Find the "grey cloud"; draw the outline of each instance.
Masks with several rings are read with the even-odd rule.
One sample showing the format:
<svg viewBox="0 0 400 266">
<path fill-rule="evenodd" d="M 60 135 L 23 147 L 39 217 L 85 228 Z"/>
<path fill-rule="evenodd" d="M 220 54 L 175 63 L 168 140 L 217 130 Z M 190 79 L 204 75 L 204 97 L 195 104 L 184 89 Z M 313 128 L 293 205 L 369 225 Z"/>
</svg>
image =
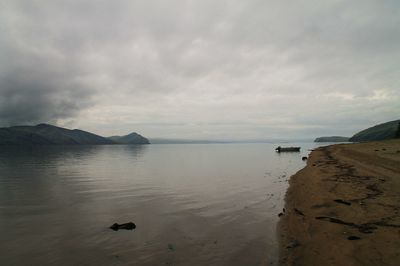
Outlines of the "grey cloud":
<svg viewBox="0 0 400 266">
<path fill-rule="evenodd" d="M 78 91 L 73 87 L 73 83 L 66 85 L 64 80 L 51 78 L 51 71 L 38 73 L 31 73 L 35 70 L 30 69 L 29 72 L 23 72 L 3 75 L 0 82 L 0 123 L 4 125 L 31 124 L 42 122 L 51 122 L 55 123 L 58 119 L 69 118 L 77 114 L 81 109 L 89 106 L 90 100 L 90 96 L 89 92 L 80 86 Z"/>
<path fill-rule="evenodd" d="M 0 68 L 0 125 L 33 124 L 41 122 L 49 122 L 56 123 L 58 119 L 70 118 L 77 114 L 81 110 L 90 106 L 92 89 L 79 81 L 79 67 L 74 61 L 59 55 L 55 55 L 46 51 L 29 51 L 29 49 L 35 50 L 34 46 L 29 48 L 29 44 L 24 44 L 27 48 L 20 51 L 17 42 L 14 46 L 2 47 L 2 52 L 0 59 L 4 63 Z"/>
<path fill-rule="evenodd" d="M 224 130 L 231 132 L 236 125 L 238 136 L 263 136 L 276 133 L 278 125 L 284 131 L 288 122 L 294 126 L 291 134 L 325 130 L 340 124 L 345 132 L 353 132 L 356 128 L 395 118 L 399 111 L 399 96 L 398 63 L 400 59 L 400 7 L 397 1 L 312 1 L 190 1 L 184 0 L 162 1 L 66 1 L 2 1 L 0 12 L 0 26 L 3 33 L 0 37 L 0 60 L 8 63 L 0 65 L 0 124 L 29 123 L 75 119 L 77 127 L 105 128 L 106 134 L 116 134 L 107 123 L 115 123 L 115 128 L 128 131 L 131 126 L 149 136 L 163 136 L 163 132 L 181 131 L 183 137 L 203 132 L 201 137 L 223 135 Z M 392 93 L 388 99 L 374 102 L 368 99 L 377 89 Z M 346 92 L 352 100 L 330 96 Z M 348 116 L 356 117 L 357 125 L 348 120 Z"/>
</svg>

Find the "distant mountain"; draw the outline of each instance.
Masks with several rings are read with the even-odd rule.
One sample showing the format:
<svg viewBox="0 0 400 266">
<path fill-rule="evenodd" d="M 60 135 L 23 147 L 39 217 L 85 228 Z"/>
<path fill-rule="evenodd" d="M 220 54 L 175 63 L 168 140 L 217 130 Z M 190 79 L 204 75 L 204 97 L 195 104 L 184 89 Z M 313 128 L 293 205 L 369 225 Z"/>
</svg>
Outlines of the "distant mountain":
<svg viewBox="0 0 400 266">
<path fill-rule="evenodd" d="M 319 137 L 314 140 L 314 142 L 347 142 L 349 141 L 349 137 L 335 136 L 326 136 L 322 137 Z"/>
<path fill-rule="evenodd" d="M 372 141 L 390 139 L 396 138 L 400 138 L 400 120 L 394 120 L 396 121 L 392 121 L 380 124 L 366 129 L 359 132 L 349 139 L 349 141 L 356 142 Z"/>
<path fill-rule="evenodd" d="M 115 136 L 109 137 L 107 138 L 117 144 L 150 144 L 149 140 L 146 138 L 136 133 L 132 133 L 124 136 Z"/>
<path fill-rule="evenodd" d="M 59 145 L 64 144 L 70 145 L 71 144 L 90 144 L 94 145 L 103 144 L 114 144 L 111 140 L 88 132 L 76 129 L 72 130 L 67 129 L 46 124 L 41 124 L 34 126 L 17 126 L 5 128 L 0 128 L 0 144 L 22 145 L 29 144 L 55 144 Z"/>
</svg>

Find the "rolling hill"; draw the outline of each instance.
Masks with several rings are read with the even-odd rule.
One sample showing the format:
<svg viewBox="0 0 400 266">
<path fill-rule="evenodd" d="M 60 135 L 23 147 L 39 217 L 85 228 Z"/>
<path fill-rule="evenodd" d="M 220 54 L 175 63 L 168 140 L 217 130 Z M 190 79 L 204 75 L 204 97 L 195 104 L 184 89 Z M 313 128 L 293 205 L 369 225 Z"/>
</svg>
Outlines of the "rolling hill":
<svg viewBox="0 0 400 266">
<path fill-rule="evenodd" d="M 359 142 L 372 141 L 389 139 L 398 138 L 400 137 L 400 120 L 395 120 L 388 122 L 384 123 L 368 128 L 357 133 L 349 139 L 349 141 L 354 142 Z"/>
<path fill-rule="evenodd" d="M 116 144 L 122 143 L 137 144 L 141 144 L 148 143 L 145 138 L 135 133 L 122 137 L 122 141 L 114 141 L 111 139 L 100 136 L 92 133 L 77 129 L 72 130 L 47 124 L 40 124 L 35 126 L 16 126 L 4 128 L 0 128 L 0 145 L 27 145 L 32 144 L 37 145 L 41 144 L 58 145 L 93 145 Z"/>
<path fill-rule="evenodd" d="M 115 136 L 109 137 L 107 138 L 117 144 L 150 144 L 149 140 L 146 138 L 134 132 L 124 136 Z"/>
</svg>

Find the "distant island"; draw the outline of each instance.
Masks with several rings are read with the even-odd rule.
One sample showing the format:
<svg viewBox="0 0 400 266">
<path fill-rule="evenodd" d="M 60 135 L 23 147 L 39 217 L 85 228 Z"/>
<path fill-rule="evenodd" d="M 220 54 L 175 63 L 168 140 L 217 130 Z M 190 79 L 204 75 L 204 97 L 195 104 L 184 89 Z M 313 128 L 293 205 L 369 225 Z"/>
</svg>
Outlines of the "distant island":
<svg viewBox="0 0 400 266">
<path fill-rule="evenodd" d="M 125 136 L 116 136 L 107 138 L 85 131 L 77 129 L 72 130 L 47 124 L 39 124 L 35 126 L 17 126 L 0 128 L 0 145 L 27 145 L 31 144 L 38 145 L 95 145 L 118 144 L 149 144 L 149 140 L 135 132 Z"/>
<path fill-rule="evenodd" d="M 322 137 L 319 137 L 314 140 L 314 142 L 347 142 L 349 141 L 349 137 L 335 136 L 326 136 Z"/>
<path fill-rule="evenodd" d="M 368 128 L 357 133 L 349 139 L 349 141 L 354 142 L 361 142 L 372 141 L 392 139 L 396 138 L 400 138 L 400 120 L 395 120 L 388 122 L 384 123 Z"/>
<path fill-rule="evenodd" d="M 117 144 L 150 144 L 149 140 L 146 138 L 134 132 L 124 136 L 115 136 L 109 137 L 107 138 Z"/>
</svg>

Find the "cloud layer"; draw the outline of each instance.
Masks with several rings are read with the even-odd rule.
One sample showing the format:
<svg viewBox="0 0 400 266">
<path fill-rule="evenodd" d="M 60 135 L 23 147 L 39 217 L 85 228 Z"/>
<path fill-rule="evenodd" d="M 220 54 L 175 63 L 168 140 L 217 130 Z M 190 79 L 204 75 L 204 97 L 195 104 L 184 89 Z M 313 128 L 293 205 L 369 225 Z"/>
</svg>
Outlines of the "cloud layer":
<svg viewBox="0 0 400 266">
<path fill-rule="evenodd" d="M 399 68 L 400 54 L 400 5 L 395 1 L 322 1 L 190 1 L 184 0 L 156 1 L 23 1 L 1 1 L 0 14 L 0 60 L 7 63 L 0 65 L 0 124 L 7 125 L 26 123 L 51 122 L 73 127 L 79 127 L 107 135 L 137 131 L 152 137 L 207 138 L 252 138 L 301 137 L 335 134 L 349 135 L 367 126 L 399 118 L 400 108 Z"/>
</svg>

